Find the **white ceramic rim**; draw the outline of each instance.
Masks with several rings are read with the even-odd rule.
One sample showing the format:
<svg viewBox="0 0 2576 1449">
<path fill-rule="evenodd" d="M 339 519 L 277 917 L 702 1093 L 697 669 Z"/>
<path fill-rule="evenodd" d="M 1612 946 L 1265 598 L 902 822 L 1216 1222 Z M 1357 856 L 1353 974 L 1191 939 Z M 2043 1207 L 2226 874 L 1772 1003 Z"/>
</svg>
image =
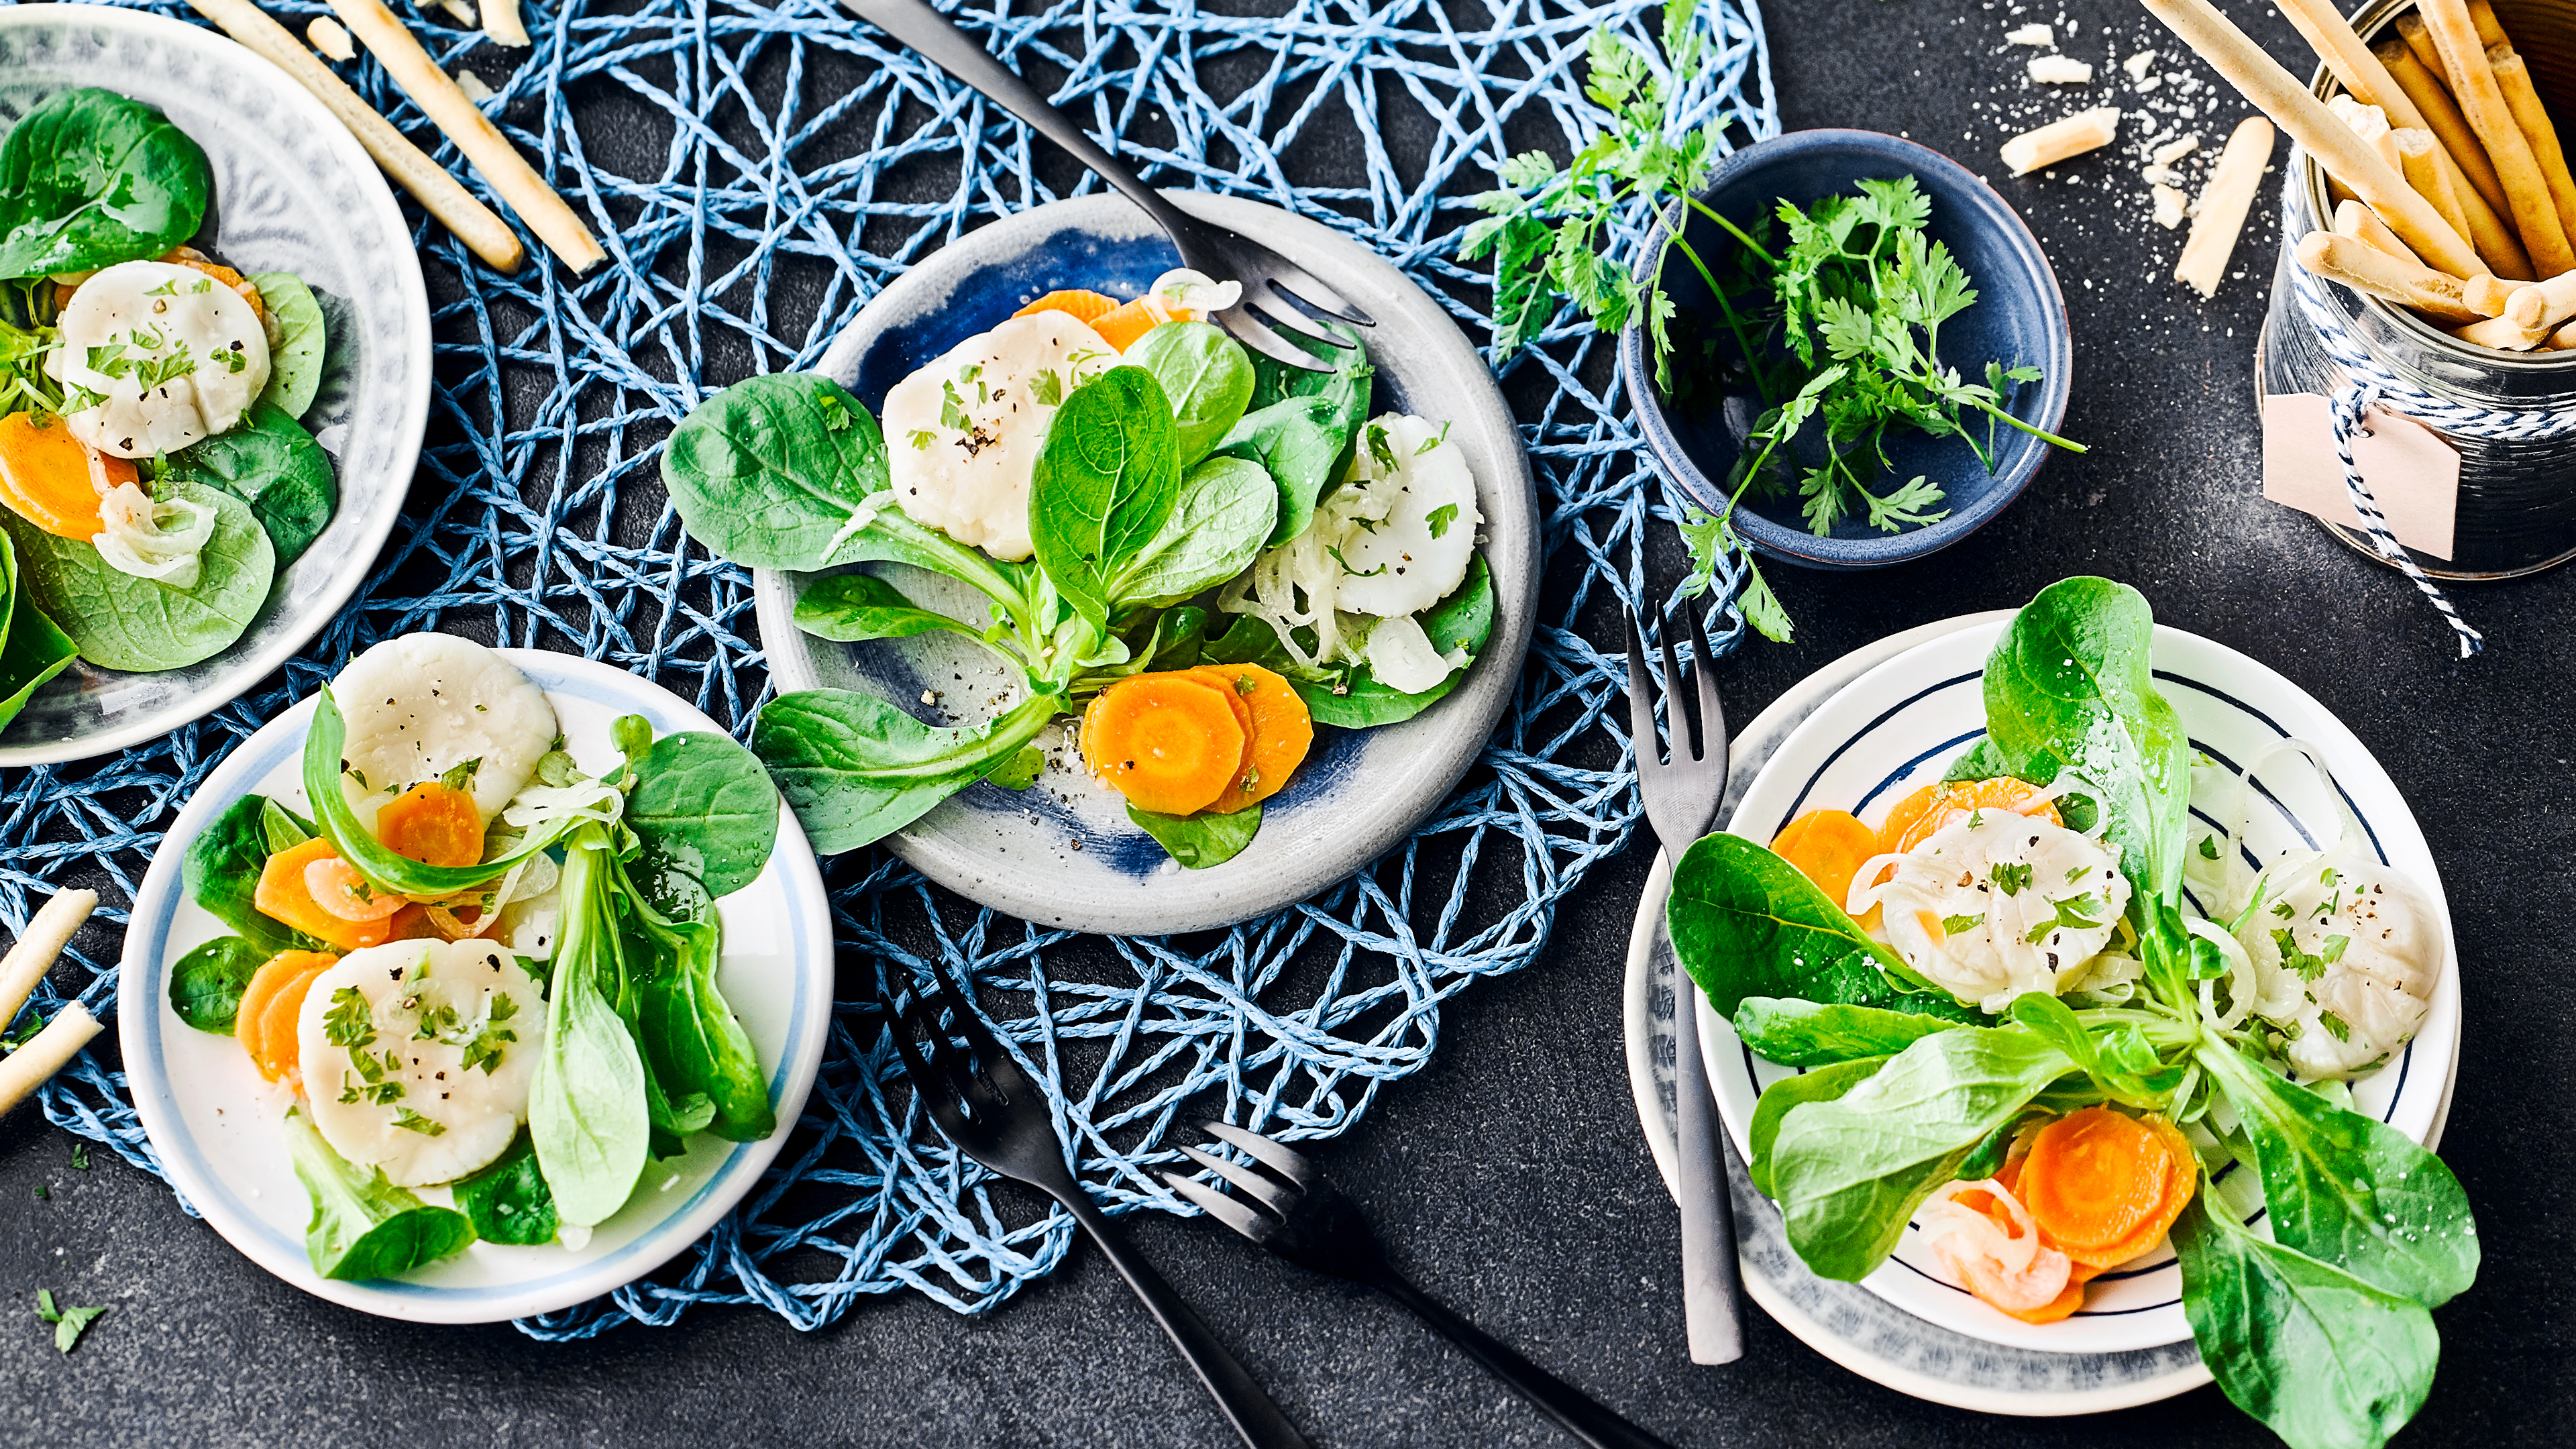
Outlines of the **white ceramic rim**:
<svg viewBox="0 0 2576 1449">
<path fill-rule="evenodd" d="M 882 845 L 939 885 L 999 912 L 1054 928 L 1109 935 L 1160 935 L 1225 928 L 1295 904 L 1338 885 L 1411 836 L 1468 773 L 1516 694 L 1532 634 L 1541 585 L 1540 521 L 1526 449 L 1508 404 L 1481 356 L 1436 301 L 1377 252 L 1319 222 L 1246 198 L 1174 189 L 1163 195 L 1195 215 L 1274 245 L 1314 270 L 1386 326 L 1403 320 L 1444 353 L 1465 397 L 1449 407 L 1462 425 L 1480 411 L 1495 443 L 1499 475 L 1480 481 L 1480 501 L 1491 503 L 1485 556 L 1495 579 L 1497 625 L 1489 647 L 1459 687 L 1419 720 L 1444 719 L 1457 756 L 1444 767 L 1416 770 L 1386 783 L 1381 803 L 1332 848 L 1278 863 L 1257 880 L 1213 871 L 1155 880 L 1153 890 L 1072 900 L 1021 887 L 988 860 L 907 828 L 887 836 Z M 794 593 L 778 571 L 755 570 L 756 617 L 775 685 L 781 692 L 819 687 L 809 647 L 793 623 Z M 1053 202 L 1001 218 L 947 245 L 1012 244 L 1113 217 L 1150 231 L 1152 226 L 1122 196 L 1099 194 Z M 833 376 L 848 371 L 876 313 L 906 317 L 954 286 L 926 262 L 893 281 L 848 326 L 813 370 Z M 1517 512 L 1522 544 L 1518 561 L 1501 559 L 1502 510 Z"/>
<path fill-rule="evenodd" d="M 702 1236 L 755 1187 L 800 1121 L 831 1028 L 835 951 L 828 896 L 814 855 L 792 813 L 784 807 L 771 861 L 795 907 L 791 951 L 800 965 L 785 1049 L 773 1078 L 779 1129 L 762 1142 L 736 1144 L 716 1170 L 673 1213 L 609 1255 L 568 1271 L 550 1271 L 533 1286 L 504 1285 L 459 1289 L 386 1280 L 338 1283 L 315 1274 L 300 1241 L 291 1242 L 245 1207 L 207 1166 L 175 1108 L 158 1045 L 168 931 L 183 893 L 181 865 L 186 847 L 217 813 L 277 766 L 278 747 L 300 750 L 316 699 L 308 697 L 261 728 L 212 772 L 173 824 L 136 897 L 120 971 L 119 1045 L 138 1115 L 171 1183 L 223 1237 L 260 1267 L 306 1292 L 371 1314 L 418 1323 L 459 1324 L 499 1322 L 562 1309 L 606 1294 L 659 1268 Z M 572 682 L 654 718 L 659 729 L 723 730 L 707 716 L 654 683 L 601 663 L 550 651 L 511 648 L 496 651 L 549 691 Z"/>
<path fill-rule="evenodd" d="M 303 621 L 235 661 L 223 682 L 178 702 L 76 740 L 0 748 L 0 767 L 61 763 L 107 755 L 202 719 L 254 688 L 305 648 L 340 612 L 366 582 L 402 514 L 388 509 L 379 528 L 350 540 L 346 561 L 307 608 Z M 79 20 L 104 30 L 146 33 L 163 44 L 192 47 L 210 60 L 260 75 L 286 108 L 317 134 L 359 181 L 388 234 L 408 237 L 411 231 L 380 169 L 341 121 L 283 69 L 220 33 L 148 12 L 103 6 L 81 6 Z M 416 342 L 407 363 L 415 383 L 401 405 L 398 453 L 413 460 L 401 477 L 408 490 L 431 406 L 432 343 L 425 281 L 416 251 L 406 246 L 386 267 L 386 278 L 412 317 Z M 0 8 L 0 26 L 63 24 L 66 6 Z"/>
</svg>

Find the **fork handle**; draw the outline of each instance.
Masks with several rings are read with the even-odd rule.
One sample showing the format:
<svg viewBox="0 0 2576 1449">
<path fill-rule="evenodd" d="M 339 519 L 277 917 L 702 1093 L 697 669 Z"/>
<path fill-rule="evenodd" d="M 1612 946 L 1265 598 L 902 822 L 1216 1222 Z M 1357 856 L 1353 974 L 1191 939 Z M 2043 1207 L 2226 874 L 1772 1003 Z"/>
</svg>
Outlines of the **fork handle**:
<svg viewBox="0 0 2576 1449">
<path fill-rule="evenodd" d="M 1672 1449 L 1671 1445 L 1544 1370 L 1390 1271 L 1371 1279 L 1372 1285 L 1410 1310 L 1461 1348 L 1576 1439 L 1596 1449 Z"/>
<path fill-rule="evenodd" d="M 842 0 L 848 9 L 993 101 L 1050 140 L 1131 199 L 1169 232 L 1193 224 L 1028 82 L 986 50 L 978 40 L 924 0 Z"/>
<path fill-rule="evenodd" d="M 1235 1429 L 1251 1449 L 1310 1449 L 1309 1443 L 1246 1370 L 1150 1264 L 1143 1259 L 1078 1187 L 1055 1195 L 1086 1230 L 1158 1322 L 1216 1400 Z"/>
</svg>

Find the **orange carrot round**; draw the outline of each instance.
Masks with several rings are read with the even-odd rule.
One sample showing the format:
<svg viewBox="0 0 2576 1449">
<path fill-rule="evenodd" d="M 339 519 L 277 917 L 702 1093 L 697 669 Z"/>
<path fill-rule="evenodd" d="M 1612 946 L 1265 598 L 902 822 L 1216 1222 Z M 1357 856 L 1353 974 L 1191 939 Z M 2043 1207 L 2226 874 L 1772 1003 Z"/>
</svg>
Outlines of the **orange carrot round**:
<svg viewBox="0 0 2576 1449">
<path fill-rule="evenodd" d="M 1140 809 L 1172 815 L 1189 815 L 1214 803 L 1241 771 L 1247 735 L 1225 690 L 1206 678 L 1180 672 L 1132 676 L 1103 690 L 1086 712 L 1081 736 L 1090 768 Z"/>
<path fill-rule="evenodd" d="M 290 951 L 280 953 L 263 964 L 245 986 L 236 1017 L 235 1035 L 266 1080 L 276 1081 L 297 1066 L 298 1052 L 295 1025 L 303 1000 L 313 980 L 339 960 L 333 953 Z"/>
<path fill-rule="evenodd" d="M 1952 824 L 1978 810 L 2003 810 L 2024 814 L 2057 825 L 2063 821 L 2051 800 L 2038 799 L 2038 788 L 2014 777 L 1938 784 L 1898 802 L 1879 831 L 1880 850 L 1888 852 L 1909 851 Z"/>
<path fill-rule="evenodd" d="M 369 920 L 353 920 L 325 908 L 312 892 L 307 870 L 318 861 L 340 862 L 328 838 L 317 837 L 269 856 L 254 892 L 254 907 L 272 918 L 345 952 L 408 937 L 425 925 L 422 911 L 399 905 L 392 913 Z"/>
<path fill-rule="evenodd" d="M 1125 303 L 1090 321 L 1091 328 L 1114 348 L 1123 353 L 1154 328 L 1169 320 L 1196 320 L 1197 314 L 1189 309 L 1165 309 L 1157 306 L 1151 298 L 1140 298 Z"/>
<path fill-rule="evenodd" d="M 2020 1165 L 2018 1194 L 2047 1240 L 2072 1257 L 2080 1252 L 2089 1259 L 2130 1240 L 2158 1218 L 2179 1165 L 2164 1136 L 2146 1122 L 2101 1104 L 2071 1113 L 2044 1127 L 2032 1140 L 2029 1152 Z"/>
<path fill-rule="evenodd" d="M 461 867 L 480 863 L 483 853 L 483 823 L 471 793 L 434 781 L 415 785 L 380 808 L 375 833 L 390 850 L 409 859 L 436 866 Z"/>
<path fill-rule="evenodd" d="M 0 419 L 0 502 L 48 534 L 85 541 L 103 531 L 99 500 L 107 490 L 138 479 L 132 461 L 100 454 L 82 444 L 58 418 L 22 411 Z"/>
<path fill-rule="evenodd" d="M 1879 853 L 1877 834 L 1846 811 L 1819 809 L 1799 816 L 1780 832 L 1770 848 L 1799 869 L 1840 908 L 1847 902 L 1856 871 L 1872 856 Z"/>
<path fill-rule="evenodd" d="M 1088 324 L 1117 309 L 1121 304 L 1118 299 L 1096 291 L 1081 289 L 1058 289 L 1039 297 L 1019 308 L 1012 316 L 1026 316 L 1045 311 L 1062 312 Z"/>
<path fill-rule="evenodd" d="M 1257 664 L 1200 665 L 1189 673 L 1210 677 L 1219 687 L 1248 706 L 1251 732 L 1246 767 L 1209 810 L 1228 815 L 1274 795 L 1284 787 L 1311 747 L 1313 736 L 1312 716 L 1302 698 L 1282 675 Z"/>
<path fill-rule="evenodd" d="M 2099 1272 L 2120 1266 L 2150 1252 L 2161 1242 L 2199 1187 L 2198 1162 L 2181 1130 L 2162 1115 L 2148 1114 L 2139 1119 L 2155 1137 L 2171 1164 L 2163 1196 L 2152 1213 L 2122 1238 L 2098 1247 L 2066 1246 L 2062 1248 L 2079 1268 Z"/>
</svg>

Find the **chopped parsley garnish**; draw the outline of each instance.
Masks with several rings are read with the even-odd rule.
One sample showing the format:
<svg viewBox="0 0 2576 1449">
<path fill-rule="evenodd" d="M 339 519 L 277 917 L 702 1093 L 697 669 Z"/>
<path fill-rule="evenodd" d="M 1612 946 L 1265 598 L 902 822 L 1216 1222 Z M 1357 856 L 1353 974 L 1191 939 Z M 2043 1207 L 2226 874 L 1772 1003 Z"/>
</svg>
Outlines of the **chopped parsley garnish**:
<svg viewBox="0 0 2576 1449">
<path fill-rule="evenodd" d="M 1945 936 L 1962 934 L 1982 924 L 1986 918 L 1983 913 L 1975 915 L 1955 915 L 1942 918 L 1941 925 Z"/>
<path fill-rule="evenodd" d="M 1455 522 L 1459 512 L 1458 506 L 1454 503 L 1443 505 L 1431 511 L 1425 516 L 1431 538 L 1441 539 Z"/>
<path fill-rule="evenodd" d="M 2334 1012 L 2329 1010 L 2320 1012 L 2319 1021 L 2339 1041 L 2349 1042 L 2350 1038 L 2350 1030 L 2348 1024 Z"/>
<path fill-rule="evenodd" d="M 1377 465 L 1381 476 L 1390 475 L 1397 471 L 1399 465 L 1384 425 L 1372 424 L 1367 427 L 1365 435 L 1367 447 L 1370 455 Z"/>
<path fill-rule="evenodd" d="M 324 1018 L 326 1041 L 333 1045 L 353 1049 L 370 1046 L 376 1038 L 370 1003 L 354 986 L 344 986 L 334 991 Z"/>
<path fill-rule="evenodd" d="M 1061 406 L 1064 393 L 1063 378 L 1051 368 L 1037 372 L 1029 383 L 1030 395 L 1037 404 L 1047 406 Z"/>
<path fill-rule="evenodd" d="M 2222 858 L 2215 835 L 2205 835 L 2197 848 L 2199 853 L 2206 860 L 2216 861 Z"/>
<path fill-rule="evenodd" d="M 58 1351 L 69 1354 L 89 1325 L 107 1310 L 107 1306 L 58 1308 L 50 1290 L 39 1289 L 38 1293 L 39 1303 L 37 1314 L 41 1321 L 56 1326 L 55 1340 Z"/>
<path fill-rule="evenodd" d="M 1995 887 L 2008 897 L 2015 896 L 2031 883 L 2033 867 L 2027 863 L 1997 862 L 1991 867 L 1990 878 Z"/>
<path fill-rule="evenodd" d="M 908 442 L 915 450 L 929 450 L 936 441 L 935 433 L 929 430 L 914 430 L 907 435 Z"/>
<path fill-rule="evenodd" d="M 1356 569 L 1341 552 L 1337 547 L 1327 544 L 1326 551 L 1349 577 L 1356 578 L 1374 577 L 1385 573 L 1388 566 L 1382 563 L 1375 569 L 1363 572 Z"/>
<path fill-rule="evenodd" d="M 398 1108 L 394 1124 L 399 1128 L 433 1138 L 442 1134 L 447 1130 L 444 1125 L 427 1118 L 409 1108 Z"/>
<path fill-rule="evenodd" d="M 480 756 L 465 760 L 450 768 L 439 777 L 439 783 L 449 788 L 461 791 L 471 791 L 482 760 Z"/>
</svg>

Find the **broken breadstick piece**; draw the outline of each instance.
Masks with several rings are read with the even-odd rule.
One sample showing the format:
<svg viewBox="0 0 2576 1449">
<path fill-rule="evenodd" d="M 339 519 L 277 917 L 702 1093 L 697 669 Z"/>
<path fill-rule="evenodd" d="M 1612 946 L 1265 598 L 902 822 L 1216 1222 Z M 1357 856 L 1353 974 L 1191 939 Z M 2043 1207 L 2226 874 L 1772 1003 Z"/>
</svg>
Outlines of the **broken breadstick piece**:
<svg viewBox="0 0 2576 1449">
<path fill-rule="evenodd" d="M 2508 46 L 2489 46 L 2487 60 L 2510 112 L 2532 150 L 2564 231 L 2576 242 L 2576 177 L 2572 177 L 2558 134 L 2534 87 L 2526 61 Z"/>
<path fill-rule="evenodd" d="M 2159 183 L 2151 186 L 2152 219 L 2161 227 L 2170 230 L 2178 226 L 2186 218 L 2188 203 L 2185 194 L 2173 186 Z"/>
<path fill-rule="evenodd" d="M 330 0 L 336 14 L 379 61 L 397 85 L 454 142 L 472 165 L 545 243 L 577 274 L 597 265 L 606 256 L 593 235 L 563 198 L 538 175 L 516 148 L 468 98 L 381 0 Z"/>
<path fill-rule="evenodd" d="M 2366 105 L 2345 94 L 2339 94 L 2328 100 L 2328 110 L 2357 135 L 2366 140 L 2375 140 L 2392 128 L 2383 108 L 2373 105 Z"/>
<path fill-rule="evenodd" d="M 2504 315 L 2517 292 L 2534 289 L 2535 283 L 2505 281 L 2488 274 L 2466 279 L 2462 286 L 2463 296 L 2468 305 L 2482 316 L 2491 317 Z"/>
<path fill-rule="evenodd" d="M 2390 139 L 2399 153 L 2401 172 L 2415 189 L 2433 203 L 2443 216 L 2475 241 L 2477 233 L 2464 212 L 2462 198 L 2438 160 L 2440 149 L 2429 130 L 2410 128 L 2390 132 Z M 2528 262 L 2517 246 L 2503 256 L 2487 256 L 2485 247 L 2479 247 L 2480 255 L 2490 265 L 2485 270 L 2525 271 Z"/>
<path fill-rule="evenodd" d="M 2444 71 L 2464 114 L 2496 168 L 2506 193 L 2513 224 L 2538 276 L 2553 276 L 2576 267 L 2576 257 L 2531 147 L 2506 102 L 2462 0 L 2421 0 L 2420 12 L 2443 62 Z"/>
<path fill-rule="evenodd" d="M 2410 12 L 2397 17 L 2393 24 L 2399 36 L 2417 56 L 2418 62 L 2448 90 L 2450 83 L 2438 50 L 2420 15 Z"/>
<path fill-rule="evenodd" d="M 2206 299 L 2217 290 L 2251 204 L 2261 184 L 2275 137 L 2274 126 L 2262 117 L 2249 117 L 2236 127 L 2202 191 L 2192 228 L 2175 271 L 2175 279 L 2188 283 Z"/>
<path fill-rule="evenodd" d="M 306 37 L 313 48 L 326 58 L 338 62 L 346 62 L 354 59 L 356 54 L 355 43 L 345 28 L 328 16 L 315 16 L 307 26 Z"/>
<path fill-rule="evenodd" d="M 2333 231 L 2363 241 L 2402 260 L 2419 264 L 2420 260 L 2358 199 L 2338 203 L 2334 215 Z"/>
<path fill-rule="evenodd" d="M 485 0 L 482 11 L 485 32 L 495 43 L 509 47 L 527 47 L 532 43 L 520 13 L 519 0 Z"/>
<path fill-rule="evenodd" d="M 2552 333 L 2543 345 L 2549 350 L 2558 351 L 2576 350 L 2576 322 L 2571 322 Z"/>
<path fill-rule="evenodd" d="M 2428 266 L 2464 277 L 2486 269 L 2470 243 L 2325 107 L 2306 86 L 2275 61 L 2206 0 L 2142 0 L 2146 7 L 2214 68 L 2380 216 Z"/>
<path fill-rule="evenodd" d="M 100 1024 L 86 1006 L 76 1001 L 65 1004 L 37 1035 L 0 1061 L 0 1114 L 7 1113 L 55 1075 L 100 1031 Z"/>
<path fill-rule="evenodd" d="M 2031 82 L 2042 84 L 2089 84 L 2093 77 L 2093 67 L 2088 63 L 2060 55 L 2051 55 L 2034 58 L 2027 62 L 2026 71 Z"/>
<path fill-rule="evenodd" d="M 94 890 L 75 888 L 57 891 L 30 919 L 15 945 L 0 960 L 0 1031 L 7 1028 L 34 989 L 59 958 L 69 941 L 93 911 L 99 898 Z"/>
<path fill-rule="evenodd" d="M 2544 282 L 2522 288 L 2515 294 L 2502 314 L 2526 330 L 2553 328 L 2576 317 L 2576 273 L 2568 273 Z"/>
<path fill-rule="evenodd" d="M 379 166 L 487 264 L 503 272 L 513 271 L 524 261 L 524 248 L 506 224 L 449 173 L 410 142 L 285 29 L 249 0 L 189 0 L 190 6 L 219 25 L 237 41 L 295 78 L 346 126 Z"/>
<path fill-rule="evenodd" d="M 2475 345 L 2503 351 L 2528 352 L 2539 346 L 2550 334 L 2548 329 L 2534 330 L 2521 328 L 2506 317 L 2494 317 L 2453 329 L 2450 335 Z"/>
<path fill-rule="evenodd" d="M 2002 159 L 2016 177 L 2103 146 L 2115 138 L 2120 112 L 2116 107 L 2099 107 L 2069 116 L 2007 140 L 1999 150 Z"/>
<path fill-rule="evenodd" d="M 2490 160 L 2436 71 L 2428 68 L 2403 39 L 2383 42 L 2373 50 L 2409 101 L 2415 106 L 2426 128 L 2432 130 L 2469 184 L 2491 208 L 2500 212 L 2509 203 Z"/>
<path fill-rule="evenodd" d="M 2490 0 L 2467 0 L 2468 14 L 2482 44 L 2489 46 L 2511 43 L 2501 25 Z"/>
<path fill-rule="evenodd" d="M 2482 317 L 2463 300 L 2460 281 L 2414 263 L 2400 260 L 2354 238 L 2327 232 L 2312 232 L 2301 238 L 2294 253 L 2301 267 L 2314 275 L 2451 322 L 2476 322 Z"/>
</svg>

